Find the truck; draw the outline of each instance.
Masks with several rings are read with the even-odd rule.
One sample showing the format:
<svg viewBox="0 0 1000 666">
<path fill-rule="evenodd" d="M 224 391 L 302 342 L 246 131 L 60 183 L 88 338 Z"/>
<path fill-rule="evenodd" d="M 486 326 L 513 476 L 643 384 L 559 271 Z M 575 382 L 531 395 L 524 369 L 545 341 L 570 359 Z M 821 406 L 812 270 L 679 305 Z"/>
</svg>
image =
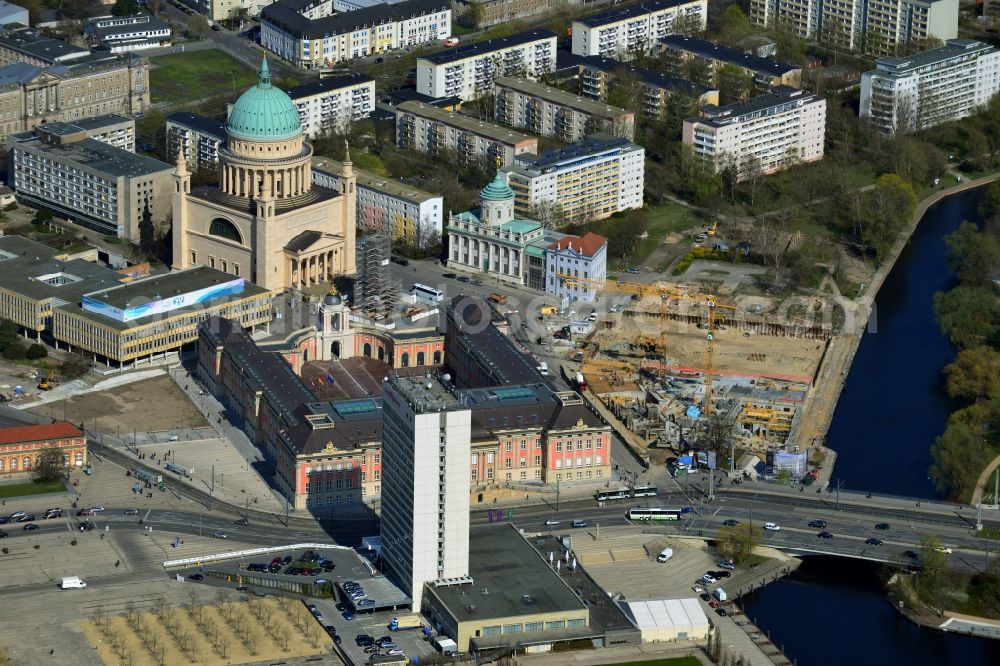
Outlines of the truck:
<svg viewBox="0 0 1000 666">
<path fill-rule="evenodd" d="M 712 595 L 717 601 L 721 602 L 725 602 L 728 598 L 726 593 L 721 587 L 715 589 L 712 593 Z"/>
<path fill-rule="evenodd" d="M 398 631 L 418 629 L 422 628 L 423 624 L 421 616 L 418 614 L 411 614 L 392 618 L 389 623 L 388 627 L 390 631 Z"/>
<path fill-rule="evenodd" d="M 457 651 L 457 643 L 452 639 L 445 637 L 438 637 L 434 642 L 435 648 L 443 654 L 455 654 Z"/>
<path fill-rule="evenodd" d="M 70 576 L 61 578 L 60 587 L 62 589 L 81 589 L 86 587 L 86 583 L 78 576 Z"/>
<path fill-rule="evenodd" d="M 508 301 L 507 297 L 498 293 L 492 293 L 488 296 L 488 300 L 498 305 L 504 304 Z"/>
<path fill-rule="evenodd" d="M 56 386 L 56 382 L 53 376 L 43 376 L 40 380 L 37 386 L 38 389 L 47 391 L 52 389 Z"/>
<path fill-rule="evenodd" d="M 587 383 L 584 376 L 582 372 L 577 372 L 574 379 L 576 387 L 578 391 L 583 392 L 587 390 Z"/>
</svg>

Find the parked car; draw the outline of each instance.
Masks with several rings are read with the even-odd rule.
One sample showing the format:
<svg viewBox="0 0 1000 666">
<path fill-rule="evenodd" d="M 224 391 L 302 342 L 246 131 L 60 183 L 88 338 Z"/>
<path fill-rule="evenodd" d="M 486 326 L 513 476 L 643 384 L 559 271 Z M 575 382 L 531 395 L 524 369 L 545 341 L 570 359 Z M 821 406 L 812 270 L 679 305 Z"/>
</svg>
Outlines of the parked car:
<svg viewBox="0 0 1000 666">
<path fill-rule="evenodd" d="M 453 279 L 457 278 L 457 274 L 455 273 L 445 273 L 441 276 L 446 279 Z"/>
<path fill-rule="evenodd" d="M 193 581 L 202 581 L 204 578 L 203 574 L 199 573 L 194 573 L 187 576 L 187 579 Z"/>
<path fill-rule="evenodd" d="M 356 637 L 355 641 L 358 646 L 361 647 L 373 645 L 375 641 L 374 637 L 366 634 L 360 634 Z"/>
<path fill-rule="evenodd" d="M 627 273 L 632 274 L 639 274 L 641 270 L 637 267 L 628 267 L 626 270 Z"/>
<path fill-rule="evenodd" d="M 32 514 L 24 514 L 17 518 L 17 522 L 20 523 L 30 522 L 35 520 L 35 516 Z"/>
<path fill-rule="evenodd" d="M 720 616 L 721 617 L 725 617 L 729 614 L 728 613 L 724 608 L 716 608 L 715 610 L 716 614 Z"/>
<path fill-rule="evenodd" d="M 349 610 L 345 610 L 344 612 L 343 610 L 342 617 L 347 621 L 353 621 L 355 616 L 353 612 Z"/>
<path fill-rule="evenodd" d="M 471 278 L 467 276 L 459 276 L 457 279 L 458 281 L 463 283 L 467 283 L 471 282 Z"/>
<path fill-rule="evenodd" d="M 736 568 L 735 564 L 731 561 L 719 561 L 717 564 L 720 568 L 731 571 L 734 571 Z"/>
<path fill-rule="evenodd" d="M 6 516 L 2 516 L 1 518 L 0 516 L 0 524 L 8 524 L 11 522 L 11 518 Z"/>
<path fill-rule="evenodd" d="M 0 530 L 0 538 L 5 538 L 9 536 L 8 532 L 4 531 L 5 530 Z"/>
<path fill-rule="evenodd" d="M 714 577 L 707 573 L 702 576 L 700 580 L 705 584 L 710 585 L 715 583 L 718 581 Z"/>
<path fill-rule="evenodd" d="M 240 585 L 236 587 L 236 591 L 244 593 L 249 593 L 249 587 L 245 585 Z"/>
<path fill-rule="evenodd" d="M 375 605 L 375 601 L 370 599 L 365 598 L 360 600 L 357 604 L 358 608 L 373 608 Z"/>
</svg>

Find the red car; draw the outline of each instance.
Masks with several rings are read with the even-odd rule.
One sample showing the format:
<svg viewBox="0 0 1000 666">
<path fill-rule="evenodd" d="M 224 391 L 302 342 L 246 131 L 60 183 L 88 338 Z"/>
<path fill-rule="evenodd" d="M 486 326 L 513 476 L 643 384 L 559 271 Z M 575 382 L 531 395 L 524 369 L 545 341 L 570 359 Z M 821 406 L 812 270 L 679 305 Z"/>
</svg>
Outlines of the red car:
<svg viewBox="0 0 1000 666">
<path fill-rule="evenodd" d="M 715 600 L 713 600 L 709 602 L 709 606 L 712 608 L 718 608 L 719 606 L 719 602 Z"/>
</svg>

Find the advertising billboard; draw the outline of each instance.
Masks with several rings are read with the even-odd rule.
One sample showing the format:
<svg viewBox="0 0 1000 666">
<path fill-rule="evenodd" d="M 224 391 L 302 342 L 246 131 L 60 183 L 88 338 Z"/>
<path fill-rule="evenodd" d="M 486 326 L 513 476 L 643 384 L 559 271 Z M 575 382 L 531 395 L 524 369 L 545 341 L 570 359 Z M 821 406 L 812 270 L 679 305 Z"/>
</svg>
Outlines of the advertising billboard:
<svg viewBox="0 0 1000 666">
<path fill-rule="evenodd" d="M 95 295 L 84 295 L 82 305 L 83 309 L 121 322 L 128 322 L 155 315 L 164 314 L 187 307 L 195 306 L 216 299 L 242 293 L 245 287 L 245 278 L 236 278 L 232 280 L 193 291 L 155 300 L 146 300 L 129 305 L 124 309 L 109 304 L 101 300 Z"/>
</svg>

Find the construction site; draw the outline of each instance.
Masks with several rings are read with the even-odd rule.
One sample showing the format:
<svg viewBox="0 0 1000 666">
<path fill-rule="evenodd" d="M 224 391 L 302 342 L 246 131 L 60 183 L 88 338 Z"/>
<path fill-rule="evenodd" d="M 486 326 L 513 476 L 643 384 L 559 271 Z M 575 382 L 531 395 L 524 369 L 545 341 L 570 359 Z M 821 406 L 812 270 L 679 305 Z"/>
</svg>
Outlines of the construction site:
<svg viewBox="0 0 1000 666">
<path fill-rule="evenodd" d="M 835 329 L 831 324 L 814 323 L 803 316 L 822 321 L 829 304 L 820 299 L 802 302 L 797 312 L 779 311 L 776 304 L 758 296 L 723 302 L 718 296 L 674 283 L 660 282 L 650 284 L 621 282 L 591 283 L 564 275 L 566 282 L 598 288 L 608 296 L 630 294 L 630 302 L 612 308 L 583 339 L 577 339 L 577 358 L 585 385 L 627 428 L 651 448 L 680 451 L 705 447 L 706 439 L 723 437 L 734 441 L 736 450 L 760 455 L 782 449 L 798 451 L 812 443 L 813 433 L 799 418 Z M 720 426 L 729 432 L 718 435 Z"/>
</svg>

